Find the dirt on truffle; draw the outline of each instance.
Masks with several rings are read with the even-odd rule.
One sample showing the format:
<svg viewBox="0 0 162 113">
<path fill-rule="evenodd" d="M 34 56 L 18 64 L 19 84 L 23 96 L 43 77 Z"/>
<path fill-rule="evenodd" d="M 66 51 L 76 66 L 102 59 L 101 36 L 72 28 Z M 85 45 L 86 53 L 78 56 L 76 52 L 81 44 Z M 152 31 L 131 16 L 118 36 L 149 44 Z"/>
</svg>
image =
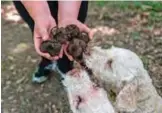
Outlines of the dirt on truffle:
<svg viewBox="0 0 162 113">
<path fill-rule="evenodd" d="M 60 49 L 61 51 L 62 44 L 66 44 L 68 42 L 67 52 L 76 60 L 82 60 L 82 55 L 86 48 L 88 43 L 90 40 L 88 35 L 89 34 L 85 32 L 81 32 L 77 26 L 72 24 L 70 25 L 69 25 L 64 28 L 63 27 L 59 28 L 55 27 L 51 30 L 51 35 L 50 33 L 51 39 L 51 40 L 46 41 L 42 42 L 41 47 L 40 45 L 40 49 L 42 52 L 46 52 L 48 53 L 52 56 L 54 56 L 59 55 Z"/>
</svg>

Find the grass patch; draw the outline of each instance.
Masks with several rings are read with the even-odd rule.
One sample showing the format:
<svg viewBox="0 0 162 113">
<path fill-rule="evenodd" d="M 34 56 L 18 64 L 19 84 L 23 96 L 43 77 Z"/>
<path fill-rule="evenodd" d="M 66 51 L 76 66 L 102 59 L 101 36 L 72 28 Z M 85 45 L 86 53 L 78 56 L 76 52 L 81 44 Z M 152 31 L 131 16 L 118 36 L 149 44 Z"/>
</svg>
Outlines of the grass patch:
<svg viewBox="0 0 162 113">
<path fill-rule="evenodd" d="M 3 5 L 7 5 L 11 3 L 13 1 L 1 1 L 2 6 Z"/>
<path fill-rule="evenodd" d="M 145 68 L 148 69 L 149 61 L 149 59 L 145 56 L 140 56 L 140 58 L 143 62 Z"/>
<path fill-rule="evenodd" d="M 152 24 L 159 22 L 162 22 L 162 2 L 160 1 L 96 1 L 95 3 L 98 7 L 102 8 L 103 7 L 107 7 L 109 9 L 114 9 L 114 13 L 115 11 L 124 12 L 135 12 L 140 14 L 140 13 L 142 14 L 144 12 L 148 12 L 150 13 L 148 17 L 149 23 L 148 23 L 149 25 Z"/>
<path fill-rule="evenodd" d="M 132 9 L 136 9 L 144 11 L 149 11 L 147 10 L 151 11 L 150 10 L 158 12 L 162 11 L 162 2 L 158 1 L 96 1 L 96 4 L 100 7 L 108 6 L 109 7 L 118 8 L 122 10 Z"/>
<path fill-rule="evenodd" d="M 138 32 L 132 32 L 131 35 L 132 39 L 135 40 L 140 40 L 140 33 Z"/>
<path fill-rule="evenodd" d="M 153 23 L 162 21 L 162 13 L 158 13 L 153 11 L 151 11 L 148 19 L 150 20 L 148 21 L 151 21 Z"/>
</svg>

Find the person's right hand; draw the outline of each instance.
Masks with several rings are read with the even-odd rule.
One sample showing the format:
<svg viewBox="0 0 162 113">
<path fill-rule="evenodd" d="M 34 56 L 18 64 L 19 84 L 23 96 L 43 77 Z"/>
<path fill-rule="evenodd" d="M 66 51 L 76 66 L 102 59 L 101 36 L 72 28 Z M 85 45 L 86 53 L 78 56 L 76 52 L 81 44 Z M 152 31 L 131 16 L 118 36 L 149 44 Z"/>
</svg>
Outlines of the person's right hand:
<svg viewBox="0 0 162 113">
<path fill-rule="evenodd" d="M 49 35 L 52 28 L 56 26 L 56 23 L 53 17 L 52 16 L 46 17 L 48 16 L 45 16 L 38 18 L 35 20 L 34 33 L 34 44 L 36 52 L 41 56 L 42 56 L 50 60 L 57 60 L 62 57 L 63 53 L 63 46 L 60 52 L 59 56 L 57 56 L 51 57 L 48 53 L 44 53 L 40 51 L 40 46 L 42 42 L 46 40 L 50 40 L 50 39 Z"/>
</svg>

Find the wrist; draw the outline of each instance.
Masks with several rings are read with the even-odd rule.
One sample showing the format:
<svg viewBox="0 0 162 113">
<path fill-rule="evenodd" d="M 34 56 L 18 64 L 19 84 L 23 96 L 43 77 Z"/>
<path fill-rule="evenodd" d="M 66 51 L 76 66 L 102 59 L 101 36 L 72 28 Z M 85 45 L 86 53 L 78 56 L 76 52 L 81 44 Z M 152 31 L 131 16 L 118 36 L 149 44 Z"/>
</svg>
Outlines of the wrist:
<svg viewBox="0 0 162 113">
<path fill-rule="evenodd" d="M 70 24 L 74 24 L 72 23 L 74 22 L 78 19 L 71 17 L 67 17 L 69 18 L 60 18 L 58 21 L 58 26 L 63 27 L 64 27 Z"/>
<path fill-rule="evenodd" d="M 58 15 L 58 23 L 59 21 L 68 20 L 77 20 L 78 15 L 69 14 L 66 14 L 62 15 Z"/>
<path fill-rule="evenodd" d="M 47 1 L 31 1 L 33 2 L 29 1 L 22 1 L 24 0 L 21 1 L 24 6 L 28 12 L 30 16 L 31 16 L 34 21 L 37 21 L 41 19 L 42 20 L 44 20 L 44 18 L 49 17 L 51 15 L 49 7 L 47 3 Z"/>
<path fill-rule="evenodd" d="M 80 7 L 81 3 L 81 1 L 59 1 L 58 6 L 59 7 L 58 12 L 58 21 L 60 21 L 66 18 L 70 19 L 74 20 L 72 19 L 77 19 L 78 17 Z"/>
</svg>

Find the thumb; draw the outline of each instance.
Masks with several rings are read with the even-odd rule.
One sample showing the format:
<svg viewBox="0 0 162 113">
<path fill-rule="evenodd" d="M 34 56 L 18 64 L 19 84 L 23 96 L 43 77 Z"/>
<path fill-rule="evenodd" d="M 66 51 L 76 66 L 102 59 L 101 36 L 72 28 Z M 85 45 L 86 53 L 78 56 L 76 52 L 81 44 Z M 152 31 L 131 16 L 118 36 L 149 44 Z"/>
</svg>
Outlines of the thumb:
<svg viewBox="0 0 162 113">
<path fill-rule="evenodd" d="M 87 32 L 89 34 L 89 38 L 92 39 L 94 34 L 94 32 L 88 27 L 84 24 L 82 24 L 82 31 Z"/>
<path fill-rule="evenodd" d="M 89 28 L 84 24 L 82 24 L 82 29 L 81 30 L 86 32 L 89 33 L 91 31 L 90 28 Z"/>
<path fill-rule="evenodd" d="M 44 29 L 41 33 L 42 39 L 44 41 L 48 40 L 49 39 L 49 35 L 47 30 Z"/>
</svg>

